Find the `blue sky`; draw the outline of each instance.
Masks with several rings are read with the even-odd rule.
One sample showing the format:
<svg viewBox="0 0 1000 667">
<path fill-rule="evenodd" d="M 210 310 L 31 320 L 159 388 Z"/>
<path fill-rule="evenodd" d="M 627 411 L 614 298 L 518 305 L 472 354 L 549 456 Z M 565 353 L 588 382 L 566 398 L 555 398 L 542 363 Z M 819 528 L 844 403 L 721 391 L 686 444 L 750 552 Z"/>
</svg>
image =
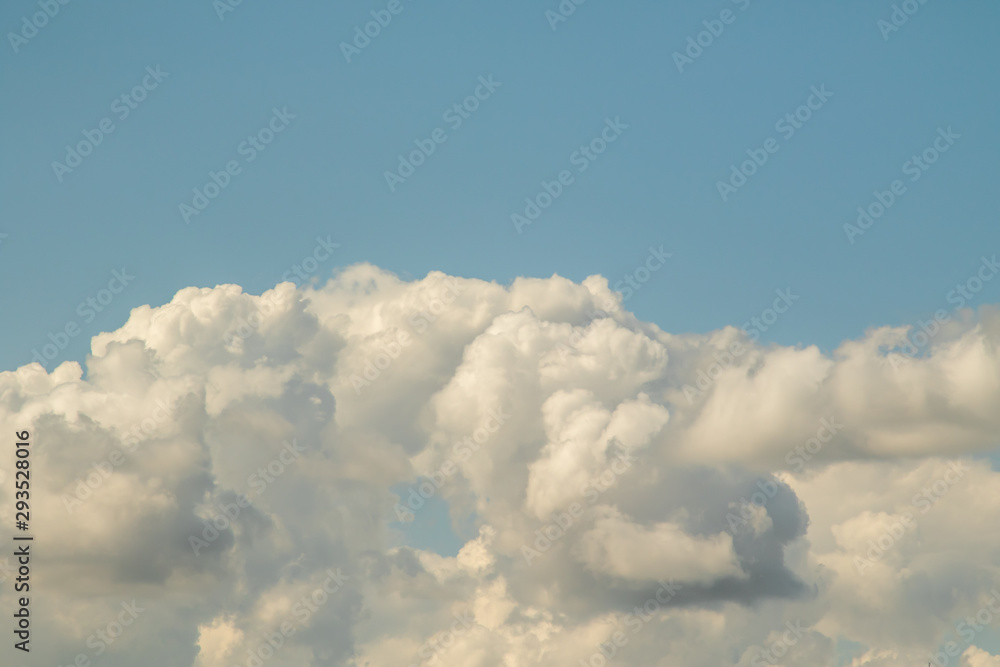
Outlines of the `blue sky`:
<svg viewBox="0 0 1000 667">
<path fill-rule="evenodd" d="M 744 322 L 770 305 L 775 289 L 790 287 L 802 299 L 762 338 L 786 344 L 816 343 L 827 349 L 873 325 L 910 323 L 945 306 L 948 292 L 1000 246 L 994 185 L 997 173 L 996 2 L 930 0 L 885 40 L 877 22 L 891 19 L 892 2 L 774 3 L 723 0 L 693 3 L 587 1 L 553 29 L 547 16 L 559 2 L 460 3 L 402 0 L 402 9 L 348 64 L 341 47 L 388 2 L 337 4 L 244 2 L 221 15 L 209 0 L 163 4 L 69 2 L 26 42 L 0 48 L 5 86 L 0 262 L 5 320 L 0 368 L 16 368 L 70 322 L 81 328 L 56 361 L 85 358 L 91 335 L 121 326 L 132 306 L 165 303 L 180 287 L 234 282 L 255 293 L 268 288 L 328 236 L 341 247 L 315 273 L 323 278 L 338 266 L 366 260 L 410 278 L 435 270 L 507 283 L 518 275 L 583 277 L 599 272 L 615 282 L 644 262 L 651 245 L 673 256 L 627 303 L 637 315 L 673 332 L 702 331 Z M 907 184 L 905 194 L 852 246 L 842 228 L 896 178 Z M 574 180 L 539 218 L 518 233 L 510 219 L 563 170 L 571 170 Z M 716 184 L 771 137 L 779 149 L 725 202 Z M 393 192 L 384 175 L 439 127 L 448 138 Z M 233 159 L 240 171 L 189 225 L 178 209 Z M 905 162 L 931 145 L 941 127 L 961 136 L 915 183 L 901 171 Z M 581 174 L 571 156 L 616 117 L 627 127 Z M 53 165 L 107 117 L 114 128 L 70 173 L 56 174 Z M 251 162 L 238 148 L 271 120 L 275 108 L 296 116 Z M 136 278 L 89 322 L 77 306 L 99 293 L 122 267 Z M 805 103 L 815 85 L 833 93 L 790 138 L 775 123 Z M 727 9 L 730 23 L 680 72 L 674 56 Z M 443 116 L 491 76 L 500 85 L 455 129 Z M 119 99 L 158 66 L 166 74 L 123 119 Z M 18 31 L 39 5 L 19 0 L 0 9 L 4 32 Z M 974 304 L 997 300 L 997 285 L 989 283 Z"/>
</svg>

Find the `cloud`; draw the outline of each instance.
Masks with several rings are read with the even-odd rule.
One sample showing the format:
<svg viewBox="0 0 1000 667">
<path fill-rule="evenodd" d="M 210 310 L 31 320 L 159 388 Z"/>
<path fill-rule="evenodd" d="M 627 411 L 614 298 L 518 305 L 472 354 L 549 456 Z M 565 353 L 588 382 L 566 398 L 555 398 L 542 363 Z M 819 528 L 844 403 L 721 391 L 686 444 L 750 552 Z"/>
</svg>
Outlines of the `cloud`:
<svg viewBox="0 0 1000 667">
<path fill-rule="evenodd" d="M 962 662 L 970 667 L 995 667 L 1000 664 L 1000 656 L 991 654 L 975 646 L 970 646 L 962 655 Z"/>
<path fill-rule="evenodd" d="M 687 582 L 708 583 L 732 576 L 740 577 L 744 576 L 733 548 L 732 537 L 724 532 L 709 537 L 697 537 L 686 534 L 681 525 L 671 522 L 658 523 L 650 527 L 643 527 L 629 520 L 612 508 L 601 508 L 603 511 L 590 530 L 582 535 L 579 543 L 581 560 L 593 571 L 627 579 L 651 581 L 674 578 Z"/>
<path fill-rule="evenodd" d="M 671 334 L 626 312 L 605 279 L 518 279 L 508 286 L 433 273 L 411 283 L 365 263 L 347 268 L 321 286 L 281 284 L 257 297 L 234 285 L 181 289 L 167 305 L 137 307 L 120 329 L 95 336 L 85 369 L 70 361 L 48 373 L 36 364 L 0 374 L 0 427 L 32 432 L 32 528 L 40 548 L 33 557 L 38 660 L 65 665 L 80 653 L 109 665 L 245 665 L 256 657 L 269 665 L 412 665 L 575 664 L 603 651 L 620 664 L 835 664 L 838 641 L 857 641 L 856 665 L 918 664 L 943 641 L 956 640 L 953 620 L 978 612 L 997 584 L 1000 540 L 992 526 L 1000 503 L 1000 480 L 984 455 L 994 450 L 1000 412 L 1000 317 L 991 305 L 949 323 L 924 354 L 896 364 L 905 330 L 879 327 L 825 355 L 815 348 L 755 344 L 734 327 L 704 334 Z M 454 557 L 412 547 L 399 529 L 394 488 L 415 488 L 437 473 L 434 493 L 445 500 L 464 545 Z M 98 638 L 132 600 L 145 610 L 110 643 Z M 0 488 L 3 527 L 13 525 L 13 470 L 7 460 Z M 965 662 L 991 664 L 970 647 Z"/>
</svg>

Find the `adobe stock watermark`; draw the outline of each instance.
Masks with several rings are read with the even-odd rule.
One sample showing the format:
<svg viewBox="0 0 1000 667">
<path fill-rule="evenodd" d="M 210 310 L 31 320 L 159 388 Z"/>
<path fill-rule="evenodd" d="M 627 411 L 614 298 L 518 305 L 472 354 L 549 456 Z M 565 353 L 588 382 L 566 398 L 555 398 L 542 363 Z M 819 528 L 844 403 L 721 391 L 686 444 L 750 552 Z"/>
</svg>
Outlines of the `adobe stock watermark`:
<svg viewBox="0 0 1000 667">
<path fill-rule="evenodd" d="M 417 667 L 436 660 L 440 655 L 455 644 L 457 638 L 468 632 L 482 628 L 475 621 L 475 615 L 467 610 L 465 612 L 452 614 L 454 619 L 449 629 L 435 634 L 422 645 L 418 652 L 421 659 L 419 663 L 411 663 L 408 667 Z"/>
<path fill-rule="evenodd" d="M 561 0 L 555 10 L 546 10 L 545 17 L 551 27 L 552 31 L 556 31 L 559 24 L 567 21 L 569 17 L 573 15 L 578 7 L 586 2 L 586 0 Z"/>
<path fill-rule="evenodd" d="M 290 613 L 271 634 L 263 635 L 257 646 L 246 649 L 247 657 L 243 667 L 261 667 L 264 663 L 275 655 L 297 631 L 292 622 L 293 618 L 303 628 L 308 627 L 309 620 L 343 587 L 350 578 L 339 569 L 328 568 L 325 572 L 327 578 L 307 596 L 301 597 L 292 608 Z"/>
<path fill-rule="evenodd" d="M 156 407 L 149 416 L 124 431 L 125 435 L 122 439 L 122 449 L 115 449 L 105 458 L 92 464 L 83 477 L 76 478 L 74 487 L 71 493 L 63 493 L 61 499 L 68 513 L 71 514 L 93 495 L 127 459 L 126 454 L 134 453 L 141 439 L 155 433 L 158 426 L 167 421 L 171 414 L 170 408 L 162 400 L 156 399 Z"/>
<path fill-rule="evenodd" d="M 902 513 L 899 520 L 892 522 L 876 540 L 868 540 L 869 547 L 864 556 L 854 556 L 853 562 L 860 575 L 883 558 L 886 553 L 900 540 L 907 531 L 916 529 L 917 523 L 913 514 L 907 511 Z M 911 506 L 922 514 L 929 512 L 954 486 L 958 484 L 970 469 L 960 461 L 953 461 L 948 471 L 940 478 L 931 484 L 922 488 L 920 493 L 914 495 L 911 500 Z"/>
<path fill-rule="evenodd" d="M 745 185 L 754 174 L 767 163 L 771 155 L 777 153 L 781 146 L 779 141 L 773 137 L 768 137 L 760 148 L 750 148 L 745 151 L 749 158 L 738 166 L 733 163 L 728 181 L 717 181 L 716 187 L 723 202 Z M 813 113 L 821 109 L 834 94 L 827 90 L 825 84 L 821 84 L 818 89 L 815 85 L 810 88 L 810 94 L 802 105 L 778 119 L 774 126 L 776 131 L 781 133 L 783 140 L 787 141 L 812 118 Z"/>
<path fill-rule="evenodd" d="M 84 324 L 89 324 L 94 321 L 99 313 L 112 303 L 117 295 L 122 293 L 125 289 L 135 278 L 123 267 L 121 271 L 113 270 L 106 289 L 101 289 L 94 295 L 87 298 L 78 305 L 75 313 L 82 319 Z M 40 353 L 36 348 L 32 349 L 32 362 L 37 362 L 47 369 L 48 363 L 56 358 L 60 352 L 66 349 L 71 339 L 81 334 L 83 330 L 78 320 L 72 318 L 60 330 L 46 334 L 50 342 L 43 345 Z"/>
<path fill-rule="evenodd" d="M 672 253 L 665 253 L 662 243 L 658 248 L 649 245 L 649 253 L 644 261 L 630 273 L 626 273 L 611 289 L 622 294 L 623 303 L 629 299 L 636 293 L 651 279 L 652 275 L 658 271 L 666 264 L 666 260 L 672 257 Z"/>
<path fill-rule="evenodd" d="M 341 248 L 340 244 L 332 242 L 330 234 L 325 239 L 320 236 L 316 237 L 316 244 L 310 254 L 305 256 L 299 263 L 292 264 L 281 276 L 280 282 L 292 282 L 299 288 L 316 273 L 322 263 L 328 260 L 336 249 Z M 238 341 L 246 340 L 251 336 L 262 326 L 264 319 L 272 313 L 277 306 L 277 296 L 272 290 L 269 294 L 260 296 L 261 305 L 246 317 L 239 320 L 235 326 L 231 327 L 223 337 L 226 346 L 231 349 L 235 347 Z"/>
<path fill-rule="evenodd" d="M 901 179 L 895 179 L 889 185 L 888 189 L 883 191 L 877 190 L 873 192 L 874 200 L 866 206 L 857 207 L 858 217 L 855 224 L 845 223 L 843 226 L 848 242 L 853 245 L 856 237 L 861 236 L 895 204 L 908 190 L 906 184 Z M 910 176 L 910 182 L 917 182 L 941 156 L 951 148 L 961 136 L 953 132 L 949 125 L 947 130 L 940 127 L 936 130 L 938 135 L 931 144 L 919 154 L 915 154 L 901 166 L 903 175 Z"/>
<path fill-rule="evenodd" d="M 398 501 L 394 508 L 398 521 L 412 521 L 415 517 L 415 513 L 421 509 L 427 501 L 435 495 L 441 488 L 458 470 L 457 462 L 466 462 L 512 417 L 501 408 L 489 410 L 488 415 L 481 426 L 475 429 L 472 434 L 453 444 L 452 453 L 437 470 L 429 475 L 429 479 L 418 484 L 416 488 L 410 487 L 405 507 Z"/>
<path fill-rule="evenodd" d="M 126 628 L 134 624 L 140 613 L 144 612 L 145 608 L 139 607 L 134 599 L 130 602 L 121 602 L 122 611 L 118 613 L 116 618 L 107 623 L 105 627 L 98 629 L 87 638 L 86 643 L 87 647 L 93 650 L 93 654 L 95 658 L 100 656 L 123 635 Z M 92 667 L 91 657 L 86 653 L 78 653 L 66 667 Z"/>
<path fill-rule="evenodd" d="M 614 487 L 617 482 L 617 478 L 630 469 L 636 460 L 626 452 L 620 452 L 613 460 L 609 467 L 598 476 L 588 481 L 582 486 L 580 493 L 587 501 L 587 506 L 575 500 L 569 504 L 565 511 L 552 513 L 550 523 L 534 531 L 535 539 L 532 545 L 524 544 L 520 550 L 526 564 L 530 566 L 532 562 L 551 549 L 553 545 L 563 538 L 573 526 L 578 523 L 588 507 L 594 505 L 601 494 Z"/>
<path fill-rule="evenodd" d="M 339 47 L 348 64 L 352 63 L 352 58 L 358 55 L 371 44 L 371 41 L 380 35 L 383 29 L 390 25 L 394 17 L 402 13 L 406 7 L 401 0 L 389 0 L 384 9 L 370 11 L 373 20 L 367 22 L 362 26 L 355 26 L 353 39 L 351 43 L 342 41 Z"/>
<path fill-rule="evenodd" d="M 395 171 L 384 171 L 384 177 L 391 192 L 395 192 L 397 187 L 416 172 L 437 149 L 438 145 L 443 144 L 450 137 L 445 129 L 438 127 L 431 131 L 427 139 L 414 139 L 415 149 L 405 156 L 401 152 L 398 156 L 398 164 Z M 444 111 L 442 118 L 454 132 L 479 109 L 481 102 L 488 100 L 502 83 L 493 80 L 493 75 L 478 77 L 478 84 L 471 94 Z"/>
<path fill-rule="evenodd" d="M 221 23 L 224 21 L 226 14 L 234 12 L 238 6 L 242 4 L 243 0 L 213 0 L 212 5 Z"/>
<path fill-rule="evenodd" d="M 654 615 L 669 603 L 683 587 L 672 580 L 666 581 L 658 580 L 659 587 L 651 598 L 647 599 L 641 606 L 635 606 L 631 612 L 624 617 L 623 624 L 631 630 L 633 635 L 637 634 L 653 620 Z M 629 637 L 621 630 L 616 630 L 607 641 L 601 643 L 598 647 L 588 658 L 579 660 L 578 667 L 605 667 L 608 663 L 617 653 L 619 649 L 625 647 L 628 643 Z"/>
<path fill-rule="evenodd" d="M 769 665 L 786 664 L 781 658 L 786 655 L 791 647 L 795 646 L 804 634 L 800 619 L 793 624 L 790 620 L 785 623 L 786 630 L 775 640 L 766 647 L 761 647 L 750 661 L 752 667 L 762 667 Z"/>
<path fill-rule="evenodd" d="M 727 350 L 713 353 L 714 362 L 705 369 L 699 369 L 696 374 L 695 387 L 687 383 L 682 387 L 682 391 L 690 406 L 696 399 L 702 397 L 724 372 L 734 364 L 750 348 L 739 341 L 733 341 Z M 752 343 L 760 339 L 761 333 L 766 331 L 778 321 L 780 315 L 786 313 L 800 297 L 792 293 L 790 288 L 775 290 L 777 297 L 773 302 L 771 308 L 764 309 L 759 316 L 755 316 L 742 325 L 742 330 Z"/>
<path fill-rule="evenodd" d="M 531 224 L 563 194 L 564 190 L 576 181 L 570 170 L 562 170 L 552 182 L 541 181 L 542 191 L 536 195 L 525 199 L 526 205 L 523 214 L 515 213 L 510 216 L 516 232 L 521 235 L 523 226 Z M 617 115 L 614 120 L 606 117 L 605 125 L 599 134 L 586 144 L 582 145 L 570 155 L 569 162 L 576 167 L 578 173 L 583 173 L 605 152 L 610 144 L 615 142 L 629 126 L 621 121 Z"/>
<path fill-rule="evenodd" d="M 82 130 L 83 139 L 72 145 L 66 145 L 66 154 L 63 162 L 53 161 L 51 165 L 58 182 L 62 183 L 65 176 L 81 165 L 86 157 L 92 154 L 95 148 L 104 142 L 102 141 L 116 129 L 115 121 L 109 116 L 98 121 L 96 128 Z M 161 71 L 160 65 L 146 67 L 146 74 L 139 84 L 114 99 L 110 105 L 110 110 L 117 118 L 119 122 L 124 121 L 147 98 L 148 94 L 157 88 L 170 73 Z"/>
<path fill-rule="evenodd" d="M 191 223 L 191 218 L 200 215 L 230 184 L 233 178 L 242 172 L 243 166 L 237 158 L 228 161 L 219 172 L 208 171 L 209 180 L 202 186 L 193 188 L 193 196 L 190 204 L 183 202 L 179 204 L 179 212 L 186 225 Z M 236 147 L 236 151 L 243 159 L 245 165 L 253 161 L 275 140 L 276 136 L 284 131 L 297 116 L 284 107 L 280 110 L 275 107 L 272 111 L 272 117 L 256 133 L 249 135 Z"/>
<path fill-rule="evenodd" d="M 360 395 L 361 391 L 379 378 L 414 340 L 414 335 L 405 330 L 397 330 L 388 344 L 381 345 L 381 350 L 374 358 L 366 361 L 361 376 L 353 372 L 350 379 L 356 395 Z M 465 289 L 451 277 L 444 279 L 445 290 L 428 302 L 426 311 L 422 309 L 411 316 L 408 323 L 413 333 L 417 335 L 423 334 L 457 299 Z"/>
<path fill-rule="evenodd" d="M 739 516 L 729 511 L 726 516 L 726 522 L 731 535 L 744 534 L 757 530 L 758 510 L 764 509 L 768 502 L 777 495 L 778 488 L 777 483 L 770 479 L 765 481 L 759 480 L 755 483 L 759 490 L 752 493 L 749 499 L 742 496 L 738 502 L 729 503 L 730 509 L 738 507 Z M 784 459 L 797 473 L 803 471 L 807 462 L 811 460 L 846 426 L 837 422 L 835 417 L 825 417 L 820 419 L 820 425 L 814 436 L 807 439 L 805 443 L 797 445 L 787 453 Z"/>
<path fill-rule="evenodd" d="M 276 456 L 248 476 L 246 482 L 252 491 L 245 494 L 236 494 L 235 503 L 219 502 L 220 513 L 202 521 L 203 527 L 201 536 L 189 535 L 188 541 L 196 557 L 200 555 L 200 551 L 208 547 L 219 538 L 222 533 L 230 528 L 241 514 L 241 510 L 251 506 L 251 496 L 255 495 L 259 497 L 267 488 L 307 451 L 306 447 L 298 444 L 294 437 L 290 443 L 285 440 Z"/>
<path fill-rule="evenodd" d="M 796 445 L 794 449 L 788 452 L 784 459 L 785 463 L 789 465 L 795 473 L 801 473 L 805 468 L 806 463 L 812 460 L 835 436 L 839 432 L 846 426 L 837 422 L 834 416 L 822 418 L 815 435 L 802 444 Z"/>
<path fill-rule="evenodd" d="M 624 275 L 622 279 L 615 283 L 612 290 L 622 293 L 622 306 L 651 279 L 652 275 L 660 270 L 673 255 L 664 251 L 662 243 L 659 247 L 649 246 L 649 253 L 644 261 L 631 272 Z M 586 313 L 587 320 L 584 325 L 573 328 L 566 342 L 560 341 L 555 345 L 560 354 L 560 359 L 565 360 L 572 350 L 577 349 L 584 339 L 584 329 L 597 319 L 611 317 L 610 312 L 597 308 Z M 612 310 L 615 304 L 611 301 L 605 303 L 605 308 Z"/>
<path fill-rule="evenodd" d="M 730 508 L 739 507 L 740 517 L 732 512 L 727 512 L 726 521 L 730 533 L 734 536 L 755 529 L 756 514 L 753 508 L 763 509 L 769 500 L 775 497 L 778 491 L 778 487 L 776 481 L 769 480 L 757 480 L 756 484 L 759 490 L 751 494 L 749 500 L 743 496 L 738 503 L 734 502 L 729 503 Z"/>
<path fill-rule="evenodd" d="M 712 46 L 725 30 L 725 25 L 732 25 L 736 20 L 737 15 L 731 9 L 725 9 L 720 12 L 718 19 L 709 19 L 702 22 L 705 29 L 692 36 L 688 36 L 687 43 L 684 53 L 676 51 L 671 55 L 680 73 L 683 73 L 685 66 L 693 64 L 695 60 L 701 57 L 706 49 Z M 741 11 L 745 11 L 751 4 L 751 0 L 732 0 L 733 4 L 737 5 Z"/>
<path fill-rule="evenodd" d="M 899 351 L 888 354 L 881 359 L 883 364 L 890 364 L 895 372 L 899 367 L 917 356 L 922 350 L 927 349 L 934 338 L 942 331 L 945 324 L 951 320 L 951 316 L 946 309 L 937 309 L 929 320 L 918 319 L 916 326 L 908 329 L 905 337 L 906 343 L 899 347 Z M 1000 272 L 1000 265 L 995 254 L 991 258 L 981 257 L 981 263 L 976 272 L 965 281 L 956 285 L 946 296 L 947 303 L 955 305 L 953 312 L 957 311 L 973 300 L 989 281 Z"/>
<path fill-rule="evenodd" d="M 38 0 L 37 5 L 42 10 L 32 14 L 29 19 L 27 15 L 22 17 L 20 29 L 17 33 L 9 31 L 7 36 L 15 54 L 18 54 L 21 48 L 37 35 L 39 31 L 48 25 L 50 20 L 60 13 L 61 7 L 67 5 L 72 0 Z"/>
<path fill-rule="evenodd" d="M 341 248 L 341 244 L 332 242 L 330 234 L 325 239 L 320 236 L 316 237 L 316 243 L 310 255 L 303 257 L 299 264 L 294 264 L 281 275 L 281 282 L 292 281 L 298 288 L 318 271 L 320 264 L 328 260 L 336 249 Z"/>
<path fill-rule="evenodd" d="M 939 667 L 947 667 L 950 661 L 948 657 L 955 658 L 960 656 L 964 648 L 971 644 L 977 635 L 989 627 L 1000 612 L 1000 593 L 993 587 L 985 604 L 972 616 L 968 616 L 955 624 L 955 630 L 964 642 L 964 645 L 960 645 L 954 641 L 948 641 L 943 646 L 943 651 L 935 654 L 929 654 L 931 663 Z"/>
<path fill-rule="evenodd" d="M 895 32 L 899 31 L 901 27 L 907 23 L 911 17 L 915 15 L 928 0 L 904 0 L 901 3 L 892 5 L 892 11 L 889 15 L 888 20 L 884 19 L 878 19 L 876 25 L 883 37 L 883 41 L 888 41 L 890 35 Z"/>
</svg>

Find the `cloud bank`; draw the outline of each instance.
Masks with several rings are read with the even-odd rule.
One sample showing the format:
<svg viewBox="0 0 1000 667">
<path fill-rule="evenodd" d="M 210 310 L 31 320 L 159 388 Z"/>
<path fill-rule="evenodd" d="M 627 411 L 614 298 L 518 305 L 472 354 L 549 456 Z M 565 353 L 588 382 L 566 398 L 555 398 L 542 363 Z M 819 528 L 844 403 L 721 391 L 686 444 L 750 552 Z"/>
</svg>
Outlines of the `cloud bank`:
<svg viewBox="0 0 1000 667">
<path fill-rule="evenodd" d="M 999 476 L 989 464 L 1000 422 L 1000 310 L 989 305 L 944 324 L 921 355 L 906 355 L 907 328 L 879 327 L 825 355 L 818 348 L 758 344 L 738 328 L 677 336 L 633 317 L 603 277 L 519 279 L 507 286 L 433 273 L 409 283 L 371 265 L 355 265 L 320 286 L 280 285 L 257 297 L 234 285 L 180 290 L 168 305 L 136 307 L 122 328 L 95 336 L 85 370 L 70 361 L 48 373 L 37 363 L 0 374 L 0 424 L 5 434 L 29 429 L 33 437 L 34 622 L 38 664 L 70 664 L 80 656 L 103 665 L 357 665 L 636 665 L 838 665 L 838 642 L 855 642 L 854 666 L 924 665 L 938 651 L 948 664 L 993 665 L 999 660 L 981 647 L 1000 608 Z M 446 503 L 464 545 L 456 556 L 408 546 L 403 528 L 433 497 Z M 13 456 L 9 456 L 0 489 L 4 539 L 13 523 Z M 12 610 L 9 560 L 0 599 Z"/>
</svg>

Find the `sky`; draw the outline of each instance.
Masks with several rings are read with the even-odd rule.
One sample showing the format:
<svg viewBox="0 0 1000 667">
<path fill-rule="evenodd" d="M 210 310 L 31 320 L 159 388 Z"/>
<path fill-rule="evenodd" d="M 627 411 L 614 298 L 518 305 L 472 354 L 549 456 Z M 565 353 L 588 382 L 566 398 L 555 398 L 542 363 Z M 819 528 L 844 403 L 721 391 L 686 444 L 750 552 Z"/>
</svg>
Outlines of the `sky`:
<svg viewBox="0 0 1000 667">
<path fill-rule="evenodd" d="M 808 3 L 725 0 L 691 3 L 576 1 L 473 3 L 388 0 L 342 5 L 221 0 L 151 3 L 15 0 L 0 8 L 3 115 L 0 131 L 0 433 L 33 433 L 37 536 L 34 664 L 187 665 L 511 665 L 585 664 L 888 667 L 927 663 L 998 667 L 1000 640 L 989 604 L 1000 603 L 1000 455 L 996 437 L 1000 396 L 1000 233 L 996 224 L 998 5 L 984 0 Z M 14 467 L 0 459 L 0 540 L 12 536 Z M 13 611 L 9 562 L 0 558 L 0 607 Z M 91 634 L 118 620 L 126 627 L 120 642 Z M 1 660 L 25 658 L 4 644 Z"/>
<path fill-rule="evenodd" d="M 3 144 L 2 281 L 28 288 L 3 291 L 3 309 L 23 323 L 5 329 L 0 368 L 16 369 L 74 320 L 82 330 L 53 361 L 85 359 L 88 336 L 120 326 L 135 305 L 166 302 L 181 287 L 234 283 L 260 294 L 311 252 L 319 235 L 340 246 L 315 274 L 324 280 L 336 268 L 366 260 L 404 277 L 419 278 L 434 270 L 507 284 L 517 276 L 621 279 L 646 259 L 650 245 L 672 253 L 670 263 L 630 298 L 629 309 L 671 331 L 704 332 L 745 321 L 768 304 L 776 288 L 802 295 L 794 314 L 762 335 L 774 342 L 832 347 L 877 325 L 913 323 L 942 307 L 949 291 L 999 246 L 993 185 L 996 175 L 995 2 L 926 2 L 896 31 L 878 27 L 892 17 L 893 3 L 846 2 L 789 7 L 763 2 L 583 3 L 563 22 L 546 17 L 559 3 L 425 3 L 403 0 L 400 13 L 358 54 L 344 48 L 386 3 L 317 6 L 313 3 L 215 5 L 202 0 L 161 6 L 120 2 L 66 4 L 29 40 L 10 39 L 1 58 L 7 97 L 0 134 Z M 907 192 L 853 244 L 843 227 L 898 178 Z M 511 219 L 565 169 L 574 180 L 534 222 L 518 230 Z M 233 159 L 241 170 L 204 210 L 186 220 L 179 208 Z M 779 147 L 740 189 L 723 199 L 717 186 L 770 137 Z M 440 127 L 446 138 L 412 175 L 391 189 L 384 175 Z M 902 165 L 932 145 L 941 127 L 961 137 L 914 183 Z M 598 136 L 608 118 L 628 128 L 580 173 L 571 156 Z M 98 294 L 122 267 L 136 278 L 99 313 L 80 315 L 77 306 Z M 674 57 L 726 9 L 731 21 L 690 64 Z M 807 102 L 815 85 L 832 94 L 791 136 L 775 124 Z M 269 123 L 275 108 L 296 116 L 259 154 L 242 143 Z M 498 84 L 455 129 L 444 113 L 476 92 L 481 76 Z M 89 131 L 102 140 L 71 172 L 56 167 Z M 38 6 L 16 1 L 0 9 L 0 22 L 14 32 Z M 119 99 L 145 80 L 154 86 L 132 110 Z M 148 77 L 147 67 L 161 69 L 160 82 Z M 96 132 L 106 117 L 113 132 Z M 979 296 L 996 300 L 996 286 Z"/>
</svg>

